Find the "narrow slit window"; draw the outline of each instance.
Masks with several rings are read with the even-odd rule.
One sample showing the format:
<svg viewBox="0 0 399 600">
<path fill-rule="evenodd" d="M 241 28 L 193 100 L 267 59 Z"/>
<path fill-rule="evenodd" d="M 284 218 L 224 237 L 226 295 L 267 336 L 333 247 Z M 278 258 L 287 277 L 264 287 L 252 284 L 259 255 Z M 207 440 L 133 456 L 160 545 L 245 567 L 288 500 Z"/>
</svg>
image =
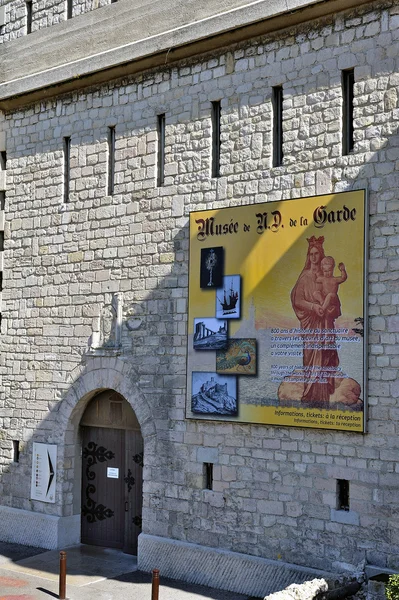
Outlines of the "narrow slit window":
<svg viewBox="0 0 399 600">
<path fill-rule="evenodd" d="M 342 510 L 349 511 L 349 480 L 337 479 L 337 506 L 338 510 Z"/>
<path fill-rule="evenodd" d="M 164 184 L 165 156 L 165 114 L 159 114 L 158 117 L 158 163 L 157 186 L 159 187 Z"/>
<path fill-rule="evenodd" d="M 32 9 L 32 0 L 26 0 L 26 18 L 27 34 L 30 34 L 32 31 L 32 20 L 33 16 Z"/>
<path fill-rule="evenodd" d="M 73 0 L 67 0 L 67 19 L 71 19 L 73 16 Z"/>
<path fill-rule="evenodd" d="M 204 469 L 205 489 L 212 490 L 213 488 L 213 463 L 204 463 Z"/>
<path fill-rule="evenodd" d="M 17 440 L 13 440 L 13 462 L 18 463 L 19 461 L 20 456 L 20 452 L 19 441 Z"/>
<path fill-rule="evenodd" d="M 4 191 L 0 191 L 0 210 L 4 210 L 5 208 L 5 193 Z"/>
<path fill-rule="evenodd" d="M 0 231 L 0 252 L 3 252 L 4 250 L 4 231 Z"/>
<path fill-rule="evenodd" d="M 221 122 L 221 101 L 213 101 L 212 104 L 212 177 L 220 177 L 220 144 Z"/>
<path fill-rule="evenodd" d="M 354 87 L 354 69 L 342 71 L 342 85 L 343 107 L 342 140 L 342 155 L 348 155 L 354 148 L 354 138 L 353 115 Z"/>
<path fill-rule="evenodd" d="M 273 88 L 272 95 L 273 121 L 273 167 L 281 166 L 283 161 L 283 131 L 282 127 L 283 121 L 283 90 L 282 86 L 277 86 Z"/>
<path fill-rule="evenodd" d="M 64 203 L 69 203 L 70 187 L 70 160 L 71 138 L 69 137 L 64 137 Z"/>
<path fill-rule="evenodd" d="M 7 156 L 6 151 L 1 151 L 0 154 L 0 170 L 6 170 L 6 168 Z"/>
<path fill-rule="evenodd" d="M 114 195 L 115 173 L 115 127 L 109 127 L 108 132 L 108 195 Z"/>
<path fill-rule="evenodd" d="M 0 271 L 0 293 L 3 289 L 3 272 Z"/>
</svg>

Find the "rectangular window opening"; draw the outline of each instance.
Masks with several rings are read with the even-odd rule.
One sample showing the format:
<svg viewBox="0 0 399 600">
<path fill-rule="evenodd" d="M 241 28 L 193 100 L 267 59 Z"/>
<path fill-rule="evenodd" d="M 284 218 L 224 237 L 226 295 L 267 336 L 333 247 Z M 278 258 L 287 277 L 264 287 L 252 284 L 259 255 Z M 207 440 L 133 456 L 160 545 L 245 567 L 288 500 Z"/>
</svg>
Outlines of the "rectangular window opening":
<svg viewBox="0 0 399 600">
<path fill-rule="evenodd" d="M 32 20 L 33 16 L 32 9 L 32 0 L 26 0 L 26 18 L 27 34 L 30 34 L 32 31 Z"/>
<path fill-rule="evenodd" d="M 204 479 L 205 489 L 212 490 L 213 488 L 213 463 L 204 463 Z"/>
<path fill-rule="evenodd" d="M 3 252 L 4 250 L 4 231 L 0 231 L 0 252 Z"/>
<path fill-rule="evenodd" d="M 349 511 L 349 480 L 337 479 L 337 509 L 342 510 Z"/>
<path fill-rule="evenodd" d="M 3 272 L 0 271 L 0 293 L 3 289 Z"/>
<path fill-rule="evenodd" d="M 6 151 L 0 151 L 0 171 L 2 171 L 6 170 L 7 156 Z M 4 190 L 0 192 L 0 210 L 4 210 L 5 208 L 5 201 L 6 195 Z"/>
<path fill-rule="evenodd" d="M 67 19 L 71 19 L 73 16 L 73 0 L 67 0 Z"/>
<path fill-rule="evenodd" d="M 220 144 L 221 122 L 221 101 L 213 101 L 212 104 L 212 177 L 220 177 Z"/>
<path fill-rule="evenodd" d="M 108 195 L 114 195 L 115 171 L 115 127 L 109 127 L 108 132 Z"/>
<path fill-rule="evenodd" d="M 13 440 L 13 462 L 17 463 L 19 462 L 20 454 L 19 441 L 17 440 Z"/>
<path fill-rule="evenodd" d="M 71 137 L 64 137 L 63 144 L 64 142 L 64 203 L 69 203 L 70 187 L 70 159 Z"/>
<path fill-rule="evenodd" d="M 283 131 L 282 127 L 283 119 L 283 90 L 282 86 L 277 86 L 272 88 L 272 98 L 273 120 L 273 167 L 281 166 L 283 161 Z"/>
<path fill-rule="evenodd" d="M 6 151 L 1 151 L 0 154 L 0 170 L 6 170 L 7 155 Z"/>
<path fill-rule="evenodd" d="M 342 71 L 342 85 L 343 107 L 343 112 L 342 116 L 343 120 L 342 127 L 342 155 L 348 155 L 354 148 L 354 138 L 353 115 L 354 87 L 354 69 Z"/>
<path fill-rule="evenodd" d="M 165 156 L 165 114 L 159 114 L 158 117 L 158 163 L 157 186 L 159 187 L 163 185 L 164 183 Z"/>
</svg>

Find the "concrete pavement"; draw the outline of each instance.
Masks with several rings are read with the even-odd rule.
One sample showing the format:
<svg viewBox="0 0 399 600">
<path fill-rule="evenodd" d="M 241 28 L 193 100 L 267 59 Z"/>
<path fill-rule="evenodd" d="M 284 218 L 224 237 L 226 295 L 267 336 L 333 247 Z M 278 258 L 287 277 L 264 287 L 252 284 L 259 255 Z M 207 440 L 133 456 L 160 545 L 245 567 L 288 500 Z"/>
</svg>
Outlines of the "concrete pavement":
<svg viewBox="0 0 399 600">
<path fill-rule="evenodd" d="M 67 598 L 71 600 L 151 600 L 151 575 L 138 571 L 136 558 L 116 550 L 90 546 L 80 545 L 67 549 Z M 58 597 L 59 551 L 50 551 L 13 544 L 0 543 L 0 600 L 50 600 Z M 172 580 L 161 577 L 159 600 L 256 600 L 244 595 L 238 594 Z"/>
</svg>

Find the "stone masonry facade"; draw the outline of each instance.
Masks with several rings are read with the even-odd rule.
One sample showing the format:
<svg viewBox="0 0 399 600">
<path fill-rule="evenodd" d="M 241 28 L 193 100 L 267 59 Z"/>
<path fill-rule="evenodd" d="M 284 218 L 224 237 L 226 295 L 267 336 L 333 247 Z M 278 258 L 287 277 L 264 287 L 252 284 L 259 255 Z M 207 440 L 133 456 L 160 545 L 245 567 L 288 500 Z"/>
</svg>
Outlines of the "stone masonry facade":
<svg viewBox="0 0 399 600">
<path fill-rule="evenodd" d="M 4 6 L 4 25 L 0 24 L 0 44 L 17 38 L 26 35 L 27 31 L 27 9 L 25 0 L 0 0 L 0 8 Z M 67 4 L 65 0 L 32 0 L 32 32 L 51 26 L 55 25 L 67 19 Z M 86 12 L 111 4 L 111 0 L 73 0 L 72 5 L 72 17 L 75 17 Z"/>
<path fill-rule="evenodd" d="M 389 1 L 338 14 L 176 64 L 33 105 L 5 115 L 0 123 L 6 135 L 7 181 L 1 345 L 0 437 L 1 505 L 66 517 L 78 512 L 74 441 L 70 422 L 82 396 L 100 385 L 114 387 L 124 378 L 143 432 L 145 450 L 143 532 L 316 568 L 341 570 L 365 562 L 392 569 L 399 569 L 399 191 L 399 4 Z M 368 429 L 367 434 L 185 420 L 188 274 L 188 212 L 365 188 L 370 198 Z M 29 500 L 32 440 L 59 444 L 57 503 L 45 504 Z M 90 352 L 102 311 L 118 292 L 123 302 L 122 346 L 118 355 Z M 355 74 L 354 152 L 341 156 L 342 70 L 352 68 Z M 272 168 L 272 86 L 283 85 L 283 166 Z M 211 101 L 221 100 L 221 177 L 211 178 Z M 157 117 L 166 114 L 165 182 L 157 187 Z M 107 195 L 108 127 L 116 127 L 115 187 L 113 196 Z M 64 169 L 63 140 L 71 137 L 70 202 L 63 202 Z M 350 512 L 337 511 L 337 479 L 350 480 Z M 214 490 L 204 490 L 203 462 L 214 462 Z M 56 1 L 52 17 L 38 17 L 38 28 L 62 18 Z M 12 440 L 21 440 L 20 463 L 12 463 Z M 15 24 L 2 32 L 5 41 L 23 30 Z M 6 5 L 17 15 L 19 1 Z"/>
</svg>

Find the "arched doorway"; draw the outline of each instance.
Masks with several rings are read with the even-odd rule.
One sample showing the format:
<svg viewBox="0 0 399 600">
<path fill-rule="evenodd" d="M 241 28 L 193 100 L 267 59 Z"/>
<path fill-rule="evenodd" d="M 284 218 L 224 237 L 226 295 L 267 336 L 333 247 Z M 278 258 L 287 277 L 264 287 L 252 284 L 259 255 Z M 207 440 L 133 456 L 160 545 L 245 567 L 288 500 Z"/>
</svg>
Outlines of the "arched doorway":
<svg viewBox="0 0 399 600">
<path fill-rule="evenodd" d="M 123 549 L 126 553 L 137 554 L 137 546 L 138 536 L 141 531 L 142 498 L 143 443 L 140 427 L 134 412 L 128 402 L 119 394 L 112 390 L 106 390 L 95 396 L 87 406 L 80 423 L 82 431 L 82 494 L 81 517 L 81 539 L 82 543 Z"/>
</svg>

